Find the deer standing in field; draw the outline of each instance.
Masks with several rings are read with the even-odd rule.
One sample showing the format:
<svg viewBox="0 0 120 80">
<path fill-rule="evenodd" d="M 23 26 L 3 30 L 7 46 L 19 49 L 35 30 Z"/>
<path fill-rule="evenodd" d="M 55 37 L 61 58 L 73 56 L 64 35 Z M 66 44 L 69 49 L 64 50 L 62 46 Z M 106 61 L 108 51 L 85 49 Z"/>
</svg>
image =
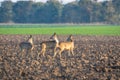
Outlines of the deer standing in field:
<svg viewBox="0 0 120 80">
<path fill-rule="evenodd" d="M 51 41 L 45 41 L 41 43 L 41 51 L 42 52 L 38 53 L 38 58 L 41 53 L 44 57 L 45 55 L 46 49 L 54 49 L 54 48 L 56 44 L 57 43 L 53 40 Z"/>
<path fill-rule="evenodd" d="M 27 54 L 29 50 L 32 51 L 34 47 L 32 36 L 31 34 L 30 36 L 26 42 L 21 42 L 19 45 L 22 52 L 25 48 L 27 50 Z"/>
<path fill-rule="evenodd" d="M 59 52 L 58 52 L 60 56 L 61 59 L 61 54 L 64 50 L 68 50 L 69 52 L 69 56 L 71 52 L 74 56 L 73 48 L 74 50 L 74 43 L 72 35 L 69 36 L 66 42 L 59 42 L 58 38 L 57 37 L 56 33 L 54 33 L 51 37 L 51 39 L 54 39 L 56 43 L 54 50 L 54 57 L 55 57 L 57 53 L 56 49 L 59 48 Z"/>
</svg>

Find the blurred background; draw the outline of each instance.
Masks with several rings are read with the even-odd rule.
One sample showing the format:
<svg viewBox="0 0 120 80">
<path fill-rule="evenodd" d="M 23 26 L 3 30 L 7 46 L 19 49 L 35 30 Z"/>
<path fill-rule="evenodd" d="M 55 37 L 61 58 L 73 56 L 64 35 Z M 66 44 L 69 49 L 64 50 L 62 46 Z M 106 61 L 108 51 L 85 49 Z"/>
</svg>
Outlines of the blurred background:
<svg viewBox="0 0 120 80">
<path fill-rule="evenodd" d="M 97 23 L 114 24 L 120 24 L 120 0 L 0 0 L 0 23 L 71 23 L 75 24 L 88 23 Z"/>
</svg>

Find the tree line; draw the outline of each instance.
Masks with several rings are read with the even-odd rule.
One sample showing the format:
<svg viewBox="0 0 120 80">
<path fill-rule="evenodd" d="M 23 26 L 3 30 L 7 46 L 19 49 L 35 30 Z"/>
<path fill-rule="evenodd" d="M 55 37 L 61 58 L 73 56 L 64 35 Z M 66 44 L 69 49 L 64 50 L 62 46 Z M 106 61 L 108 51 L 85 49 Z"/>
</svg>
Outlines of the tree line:
<svg viewBox="0 0 120 80">
<path fill-rule="evenodd" d="M 101 23 L 116 24 L 120 24 L 120 0 L 112 0 L 101 2 L 96 1 L 98 0 L 76 0 L 76 1 L 65 4 L 57 0 L 48 0 L 46 3 L 30 1 L 21 1 L 13 2 L 9 0 L 7 1 L 5 1 L 1 2 L 0 7 L 0 23 L 6 23 L 10 22 L 19 23 L 98 23 L 96 22 Z"/>
</svg>

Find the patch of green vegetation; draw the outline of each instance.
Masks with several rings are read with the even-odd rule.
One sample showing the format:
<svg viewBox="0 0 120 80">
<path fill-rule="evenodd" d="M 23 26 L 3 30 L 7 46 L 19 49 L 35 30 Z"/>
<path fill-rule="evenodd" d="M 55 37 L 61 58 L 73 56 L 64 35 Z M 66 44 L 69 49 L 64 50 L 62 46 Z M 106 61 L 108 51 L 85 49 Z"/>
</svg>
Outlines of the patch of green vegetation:
<svg viewBox="0 0 120 80">
<path fill-rule="evenodd" d="M 31 24 L 33 25 L 0 25 L 0 34 L 53 34 L 55 32 L 58 34 L 73 34 L 88 35 L 120 35 L 120 26 L 112 26 L 110 25 L 111 26 L 106 25 L 108 26 L 104 25 L 84 25 L 86 26 L 82 25 L 58 25 L 60 24 L 51 25 L 45 24 L 41 25 L 37 25 Z"/>
</svg>

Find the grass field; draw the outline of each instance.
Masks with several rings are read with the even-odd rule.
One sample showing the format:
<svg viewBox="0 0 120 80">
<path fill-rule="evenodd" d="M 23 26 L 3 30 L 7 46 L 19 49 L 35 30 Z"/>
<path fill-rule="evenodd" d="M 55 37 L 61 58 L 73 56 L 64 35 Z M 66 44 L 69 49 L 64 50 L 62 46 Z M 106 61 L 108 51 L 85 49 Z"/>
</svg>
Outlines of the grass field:
<svg viewBox="0 0 120 80">
<path fill-rule="evenodd" d="M 88 35 L 120 35 L 120 26 L 104 25 L 65 25 L 61 24 L 63 25 L 59 24 L 18 24 L 16 25 L 0 25 L 0 34 L 53 34 L 55 32 L 59 34 L 73 34 Z"/>
</svg>

